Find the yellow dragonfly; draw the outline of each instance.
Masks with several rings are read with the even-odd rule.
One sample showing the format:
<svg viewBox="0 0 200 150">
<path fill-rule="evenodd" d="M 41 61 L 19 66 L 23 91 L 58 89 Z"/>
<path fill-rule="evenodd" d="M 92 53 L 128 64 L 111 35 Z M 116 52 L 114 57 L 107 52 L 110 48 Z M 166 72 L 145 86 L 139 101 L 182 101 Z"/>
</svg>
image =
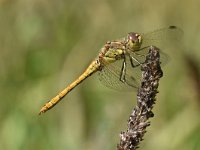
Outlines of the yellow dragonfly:
<svg viewBox="0 0 200 150">
<path fill-rule="evenodd" d="M 45 112 L 53 107 L 59 102 L 73 89 L 88 77 L 92 75 L 97 72 L 99 72 L 99 78 L 102 83 L 108 87 L 119 90 L 123 87 L 134 89 L 138 88 L 140 81 L 140 67 L 144 62 L 149 50 L 150 46 L 155 46 L 162 50 L 175 41 L 179 40 L 183 33 L 181 29 L 175 26 L 171 26 L 159 29 L 152 32 L 146 33 L 145 34 L 141 33 L 137 33 L 131 32 L 125 37 L 118 40 L 111 41 L 107 41 L 100 51 L 96 59 L 94 59 L 85 71 L 73 82 L 63 90 L 57 95 L 45 104 L 41 109 L 39 115 Z M 160 51 L 161 57 L 161 63 L 166 62 L 167 56 L 165 53 Z"/>
</svg>

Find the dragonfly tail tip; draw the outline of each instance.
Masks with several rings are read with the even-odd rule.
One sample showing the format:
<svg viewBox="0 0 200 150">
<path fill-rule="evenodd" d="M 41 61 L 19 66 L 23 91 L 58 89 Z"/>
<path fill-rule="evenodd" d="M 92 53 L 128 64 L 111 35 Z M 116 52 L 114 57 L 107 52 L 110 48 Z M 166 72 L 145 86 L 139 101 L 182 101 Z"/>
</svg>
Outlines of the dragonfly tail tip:
<svg viewBox="0 0 200 150">
<path fill-rule="evenodd" d="M 47 111 L 46 107 L 42 107 L 39 113 L 39 115 L 40 115 L 46 112 Z"/>
</svg>

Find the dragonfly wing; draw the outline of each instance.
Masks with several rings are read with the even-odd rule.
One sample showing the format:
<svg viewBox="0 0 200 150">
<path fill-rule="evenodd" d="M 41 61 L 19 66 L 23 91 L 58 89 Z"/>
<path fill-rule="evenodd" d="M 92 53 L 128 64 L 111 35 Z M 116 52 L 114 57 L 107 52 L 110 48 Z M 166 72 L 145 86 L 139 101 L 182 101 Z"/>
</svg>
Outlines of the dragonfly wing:
<svg viewBox="0 0 200 150">
<path fill-rule="evenodd" d="M 147 47 L 137 50 L 139 51 L 130 52 L 130 56 L 133 58 L 134 62 L 133 62 L 136 67 L 138 64 L 142 64 L 144 63 L 149 52 L 150 45 L 149 47 L 148 47 Z M 169 61 L 170 59 L 168 55 L 162 51 L 159 51 L 160 55 L 161 65 L 162 66 L 166 65 Z"/>
<path fill-rule="evenodd" d="M 99 79 L 103 85 L 104 85 L 112 89 L 123 91 L 129 91 L 135 89 L 137 89 L 139 84 L 138 85 L 138 80 L 133 77 L 135 76 L 131 76 L 129 68 L 126 68 L 129 66 L 126 66 L 125 79 L 127 80 L 124 82 L 120 81 L 121 72 L 123 61 L 123 59 L 119 60 L 118 60 L 112 63 L 102 62 L 104 63 L 104 67 L 102 69 L 99 73 Z M 134 70 L 132 70 L 132 74 L 134 74 Z"/>
<path fill-rule="evenodd" d="M 175 44 L 180 41 L 183 35 L 183 31 L 179 28 L 174 26 L 171 26 L 167 28 L 162 28 L 152 32 L 144 34 L 140 34 L 142 35 L 142 48 L 150 46 L 155 46 L 159 48 L 161 50 L 163 50 Z"/>
</svg>

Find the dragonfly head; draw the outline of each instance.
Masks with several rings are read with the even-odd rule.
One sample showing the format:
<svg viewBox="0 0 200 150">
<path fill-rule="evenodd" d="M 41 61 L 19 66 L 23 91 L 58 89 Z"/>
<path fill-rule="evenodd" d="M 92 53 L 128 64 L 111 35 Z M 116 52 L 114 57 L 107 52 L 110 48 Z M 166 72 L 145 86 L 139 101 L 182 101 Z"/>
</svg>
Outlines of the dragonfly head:
<svg viewBox="0 0 200 150">
<path fill-rule="evenodd" d="M 140 47 L 142 43 L 142 39 L 140 34 L 132 32 L 130 32 L 127 37 L 127 45 L 130 49 L 134 50 L 138 50 Z"/>
</svg>

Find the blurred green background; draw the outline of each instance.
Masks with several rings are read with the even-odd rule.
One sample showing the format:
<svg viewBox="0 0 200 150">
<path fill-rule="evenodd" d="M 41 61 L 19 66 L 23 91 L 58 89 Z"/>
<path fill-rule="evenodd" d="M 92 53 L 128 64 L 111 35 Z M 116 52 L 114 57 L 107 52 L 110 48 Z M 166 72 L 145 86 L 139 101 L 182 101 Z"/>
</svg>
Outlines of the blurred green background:
<svg viewBox="0 0 200 150">
<path fill-rule="evenodd" d="M 103 44 L 108 40 L 116 39 L 125 36 L 129 31 L 144 32 L 152 31 L 159 28 L 174 25 L 178 26 L 184 30 L 184 35 L 182 44 L 180 49 L 173 49 L 166 52 L 171 58 L 170 62 L 163 68 L 164 76 L 161 80 L 156 104 L 154 108 L 155 117 L 151 119 L 151 126 L 147 128 L 147 132 L 144 138 L 145 139 L 140 145 L 140 149 L 147 150 L 200 150 L 200 77 L 199 73 L 200 67 L 200 28 L 199 9 L 200 1 L 196 0 L 185 1 L 179 0 L 171 0 L 165 1 L 153 0 L 149 1 L 133 0 L 83 0 L 75 0 L 71 1 L 67 0 L 48 1 L 32 0 L 0 0 L 0 98 L 1 102 L 0 107 L 0 150 L 77 150 L 110 150 L 115 148 L 119 140 L 119 132 L 126 129 L 126 123 L 131 110 L 135 105 L 136 96 L 134 92 L 130 93 L 126 93 L 114 91 L 102 86 L 95 75 L 84 82 L 67 96 L 62 102 L 53 109 L 42 116 L 37 116 L 42 105 L 80 75 L 91 61 L 96 57 Z"/>
</svg>

